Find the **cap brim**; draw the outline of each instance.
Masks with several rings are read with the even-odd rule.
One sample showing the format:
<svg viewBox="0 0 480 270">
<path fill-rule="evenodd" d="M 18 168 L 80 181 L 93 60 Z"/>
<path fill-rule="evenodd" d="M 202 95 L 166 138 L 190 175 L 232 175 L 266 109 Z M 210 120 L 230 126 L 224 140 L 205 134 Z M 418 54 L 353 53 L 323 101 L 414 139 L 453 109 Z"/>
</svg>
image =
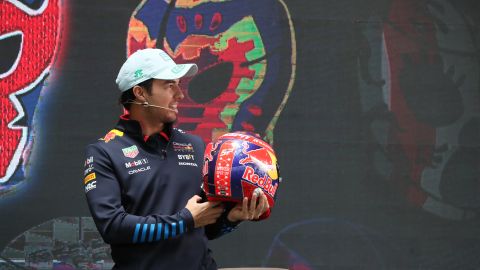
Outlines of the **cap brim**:
<svg viewBox="0 0 480 270">
<path fill-rule="evenodd" d="M 198 68 L 196 64 L 179 64 L 177 65 L 176 65 L 172 68 L 165 70 L 153 77 L 153 78 L 157 79 L 170 80 L 178 79 L 184 77 L 189 77 L 193 76 L 198 73 Z"/>
</svg>

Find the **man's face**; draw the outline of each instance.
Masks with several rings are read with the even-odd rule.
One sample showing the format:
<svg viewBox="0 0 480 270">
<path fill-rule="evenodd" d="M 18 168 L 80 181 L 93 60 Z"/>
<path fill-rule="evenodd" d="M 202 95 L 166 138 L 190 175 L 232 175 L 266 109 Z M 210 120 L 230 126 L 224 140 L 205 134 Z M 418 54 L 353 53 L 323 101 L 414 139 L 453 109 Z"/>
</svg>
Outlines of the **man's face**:
<svg viewBox="0 0 480 270">
<path fill-rule="evenodd" d="M 169 110 L 161 108 L 152 107 L 148 107 L 149 117 L 155 120 L 159 120 L 163 123 L 174 123 L 177 119 L 179 102 L 184 98 L 183 92 L 181 90 L 179 86 L 180 80 L 166 80 L 154 79 L 152 83 L 152 87 L 150 95 L 146 90 L 144 96 L 147 102 L 152 105 L 162 106 L 163 107 L 171 109 Z"/>
</svg>

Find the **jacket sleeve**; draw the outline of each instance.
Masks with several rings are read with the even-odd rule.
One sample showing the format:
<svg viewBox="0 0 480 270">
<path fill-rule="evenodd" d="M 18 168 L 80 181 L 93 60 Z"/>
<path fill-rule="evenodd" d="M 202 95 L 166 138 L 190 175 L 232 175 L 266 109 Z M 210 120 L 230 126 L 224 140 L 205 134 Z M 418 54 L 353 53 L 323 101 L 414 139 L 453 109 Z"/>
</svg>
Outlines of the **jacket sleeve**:
<svg viewBox="0 0 480 270">
<path fill-rule="evenodd" d="M 225 210 L 221 216 L 217 219 L 217 222 L 206 226 L 205 228 L 205 232 L 208 239 L 211 240 L 218 238 L 237 229 L 237 226 L 241 223 L 239 222 L 230 222 L 227 218 L 227 216 L 229 212 L 235 205 L 234 203 L 226 202 L 224 203 L 225 207 Z"/>
<path fill-rule="evenodd" d="M 84 185 L 88 206 L 97 228 L 105 242 L 109 244 L 118 244 L 122 243 L 137 244 L 147 243 L 170 239 L 176 237 L 181 237 L 183 233 L 194 229 L 194 225 L 193 218 L 189 210 L 185 208 L 172 215 L 160 215 L 154 214 L 146 216 L 140 216 L 128 214 L 122 205 L 121 187 L 119 181 L 117 181 L 115 172 L 110 158 L 106 152 L 98 145 L 92 144 L 87 147 L 86 155 Z"/>
</svg>

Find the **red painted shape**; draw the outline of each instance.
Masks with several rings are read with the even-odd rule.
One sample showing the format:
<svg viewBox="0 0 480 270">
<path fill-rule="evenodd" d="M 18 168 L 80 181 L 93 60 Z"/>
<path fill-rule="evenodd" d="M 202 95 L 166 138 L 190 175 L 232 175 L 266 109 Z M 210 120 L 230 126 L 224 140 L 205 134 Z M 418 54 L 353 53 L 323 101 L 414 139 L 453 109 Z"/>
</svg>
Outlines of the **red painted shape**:
<svg viewBox="0 0 480 270">
<path fill-rule="evenodd" d="M 251 106 L 247 106 L 249 107 L 247 108 L 250 113 L 255 116 L 261 116 L 262 114 L 262 108 L 256 105 L 249 105 Z"/>
<path fill-rule="evenodd" d="M 191 130 L 195 134 L 200 136 L 207 142 L 211 142 L 212 129 L 227 129 L 227 125 L 221 119 L 220 114 L 228 104 L 233 104 L 237 101 L 239 96 L 235 91 L 239 84 L 242 78 L 246 78 L 253 79 L 255 71 L 251 70 L 246 66 L 240 65 L 247 61 L 245 54 L 254 48 L 254 41 L 238 42 L 237 38 L 232 38 L 228 40 L 228 45 L 225 50 L 221 51 L 212 48 L 211 39 L 201 39 L 194 37 L 196 46 L 202 47 L 201 42 L 205 42 L 205 50 L 202 50 L 196 59 L 183 59 L 181 52 L 190 48 L 188 47 L 179 47 L 179 56 L 173 59 L 178 63 L 191 62 L 196 62 L 200 70 L 199 75 L 205 70 L 223 62 L 229 62 L 233 64 L 233 71 L 229 83 L 224 92 L 207 104 L 199 104 L 194 102 L 188 95 L 188 89 L 184 92 L 185 98 L 179 105 L 179 123 L 193 123 L 197 124 L 195 129 Z M 194 118 L 185 117 L 182 113 L 183 108 L 188 109 L 200 108 L 204 110 L 202 116 Z M 204 63 L 200 59 L 212 59 L 213 62 Z M 182 81 L 188 86 L 188 78 Z"/>
<path fill-rule="evenodd" d="M 130 40 L 130 53 L 132 54 L 138 50 L 145 49 L 146 47 L 146 38 L 144 38 L 140 41 L 137 41 L 135 38 L 131 37 Z"/>
<path fill-rule="evenodd" d="M 0 13 L 2 17 L 0 24 L 0 35 L 5 35 L 16 32 L 20 32 L 23 36 L 23 40 L 17 67 L 14 66 L 13 72 L 0 79 L 0 106 L 1 110 L 0 127 L 0 147 L 1 151 L 0 164 L 0 179 L 6 180 L 20 162 L 22 152 L 25 145 L 27 133 L 24 128 L 15 125 L 12 121 L 16 118 L 24 114 L 23 109 L 13 94 L 18 94 L 27 92 L 33 88 L 33 83 L 38 82 L 47 74 L 49 69 L 53 62 L 59 43 L 60 21 L 61 18 L 59 4 L 59 0 L 50 0 L 44 10 L 39 14 L 34 14 L 29 11 L 24 10 L 12 3 L 7 1 L 0 1 Z"/>
<path fill-rule="evenodd" d="M 176 17 L 177 26 L 180 31 L 180 32 L 185 33 L 187 31 L 187 27 L 185 18 L 181 15 L 180 15 Z"/>
<path fill-rule="evenodd" d="M 255 127 L 250 123 L 246 122 L 242 122 L 241 125 L 243 130 L 251 132 L 254 132 L 255 131 Z"/>
<path fill-rule="evenodd" d="M 213 31 L 217 29 L 218 27 L 222 22 L 222 17 L 221 13 L 218 13 L 218 12 L 214 14 L 211 21 L 210 28 L 209 26 L 210 31 Z"/>
<path fill-rule="evenodd" d="M 391 178 L 409 202 L 418 206 L 422 206 L 428 196 L 421 189 L 420 184 L 422 172 L 432 160 L 433 145 L 435 144 L 436 133 L 434 128 L 418 121 L 408 106 L 405 99 L 405 91 L 400 85 L 400 75 L 405 66 L 404 57 L 409 57 L 416 63 L 423 61 L 432 62 L 438 51 L 437 41 L 435 35 L 434 20 L 428 10 L 426 2 L 411 0 L 393 0 L 388 20 L 384 27 L 385 44 L 388 57 L 390 76 L 390 92 L 389 109 L 394 115 L 399 127 L 391 129 L 389 135 L 388 150 L 393 158 L 393 170 Z M 431 57 L 420 57 L 425 54 Z M 422 29 L 417 28 L 422 25 Z"/>
<path fill-rule="evenodd" d="M 194 18 L 195 26 L 196 29 L 201 29 L 203 25 L 203 16 L 200 14 L 196 14 Z"/>
</svg>

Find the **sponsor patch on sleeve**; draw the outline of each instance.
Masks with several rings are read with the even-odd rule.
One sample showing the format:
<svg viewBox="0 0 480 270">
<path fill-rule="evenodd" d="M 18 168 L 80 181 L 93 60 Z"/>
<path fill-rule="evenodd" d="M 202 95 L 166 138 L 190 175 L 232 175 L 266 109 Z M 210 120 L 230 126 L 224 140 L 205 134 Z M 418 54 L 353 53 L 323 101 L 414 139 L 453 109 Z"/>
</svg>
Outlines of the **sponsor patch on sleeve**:
<svg viewBox="0 0 480 270">
<path fill-rule="evenodd" d="M 94 159 L 93 156 L 88 157 L 85 161 L 84 166 L 86 167 L 88 165 L 93 164 Z"/>
<path fill-rule="evenodd" d="M 96 175 L 94 171 L 93 173 L 88 174 L 84 179 L 84 184 L 86 184 L 91 181 L 95 179 L 96 179 Z"/>
<path fill-rule="evenodd" d="M 91 165 L 87 165 L 89 166 L 85 168 L 84 172 L 84 176 L 85 176 L 90 173 L 94 170 L 94 168 L 92 164 L 89 164 Z"/>
<path fill-rule="evenodd" d="M 89 182 L 87 185 L 86 183 L 85 189 L 85 193 L 87 193 L 91 190 L 96 188 L 96 181 L 93 181 Z"/>
</svg>

